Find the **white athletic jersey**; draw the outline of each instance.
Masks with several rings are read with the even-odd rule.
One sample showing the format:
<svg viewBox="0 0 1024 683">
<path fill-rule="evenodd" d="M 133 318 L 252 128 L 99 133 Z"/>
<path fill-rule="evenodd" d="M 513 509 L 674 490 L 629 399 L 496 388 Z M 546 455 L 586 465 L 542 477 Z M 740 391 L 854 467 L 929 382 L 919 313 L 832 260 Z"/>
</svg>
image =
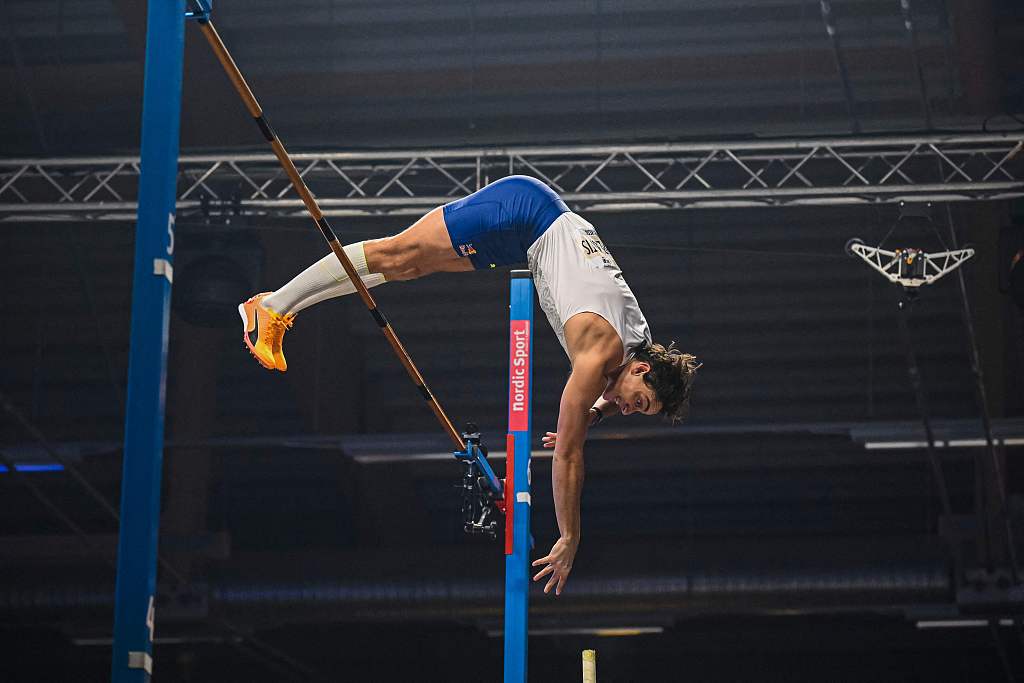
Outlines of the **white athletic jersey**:
<svg viewBox="0 0 1024 683">
<path fill-rule="evenodd" d="M 567 212 L 561 214 L 527 250 L 528 264 L 533 276 L 541 306 L 565 352 L 569 354 L 563 329 L 565 322 L 578 313 L 589 312 L 597 314 L 609 322 L 619 335 L 624 347 L 624 363 L 635 348 L 652 341 L 647 322 L 611 253 L 600 239 L 593 225 L 575 213 Z"/>
</svg>

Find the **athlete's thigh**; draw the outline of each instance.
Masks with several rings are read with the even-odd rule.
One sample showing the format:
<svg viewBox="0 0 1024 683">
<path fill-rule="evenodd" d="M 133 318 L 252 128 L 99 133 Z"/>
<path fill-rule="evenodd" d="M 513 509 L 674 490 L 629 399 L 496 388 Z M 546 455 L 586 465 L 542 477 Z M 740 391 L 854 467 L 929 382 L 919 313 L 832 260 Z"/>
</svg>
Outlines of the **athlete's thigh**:
<svg viewBox="0 0 1024 683">
<path fill-rule="evenodd" d="M 453 249 L 444 220 L 442 207 L 438 207 L 427 213 L 410 226 L 396 235 L 392 239 L 398 248 L 415 250 L 424 256 L 436 259 L 447 257 L 458 258 L 458 254 Z"/>
<path fill-rule="evenodd" d="M 438 207 L 426 214 L 409 227 L 392 238 L 395 248 L 399 251 L 416 255 L 416 260 L 422 268 L 431 271 L 453 271 L 472 270 L 473 266 L 468 258 L 460 256 L 453 247 L 445 221 L 442 207 Z"/>
</svg>

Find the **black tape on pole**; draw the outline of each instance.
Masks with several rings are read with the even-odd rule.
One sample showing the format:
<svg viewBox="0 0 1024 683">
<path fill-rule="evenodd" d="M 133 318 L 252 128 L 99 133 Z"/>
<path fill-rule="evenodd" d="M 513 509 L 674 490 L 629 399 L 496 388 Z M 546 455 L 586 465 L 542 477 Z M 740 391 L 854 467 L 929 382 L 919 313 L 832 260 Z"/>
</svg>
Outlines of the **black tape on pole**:
<svg viewBox="0 0 1024 683">
<path fill-rule="evenodd" d="M 265 138 L 268 142 L 272 142 L 276 136 L 271 126 L 265 117 L 263 115 L 254 118 L 255 120 Z"/>
<path fill-rule="evenodd" d="M 337 242 L 338 239 L 330 225 L 327 221 L 326 217 L 322 217 L 316 220 L 316 223 L 324 238 L 329 242 Z"/>
</svg>

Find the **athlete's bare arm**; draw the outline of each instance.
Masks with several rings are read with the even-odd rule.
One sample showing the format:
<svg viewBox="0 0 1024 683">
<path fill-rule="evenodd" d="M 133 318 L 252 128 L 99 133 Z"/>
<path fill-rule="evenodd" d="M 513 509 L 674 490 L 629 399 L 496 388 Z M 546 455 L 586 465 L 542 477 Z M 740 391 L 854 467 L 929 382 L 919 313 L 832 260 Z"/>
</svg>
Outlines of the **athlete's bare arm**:
<svg viewBox="0 0 1024 683">
<path fill-rule="evenodd" d="M 619 409 L 614 402 L 606 400 L 602 396 L 597 399 L 591 408 L 587 413 L 587 426 L 592 427 L 603 419 L 612 415 L 620 413 Z M 554 448 L 556 443 L 557 433 L 549 431 L 542 436 L 542 446 L 549 449 Z M 594 413 L 595 410 L 600 412 L 600 417 Z"/>
<path fill-rule="evenodd" d="M 534 581 L 549 576 L 544 590 L 547 594 L 553 586 L 557 596 L 560 594 L 570 572 L 580 540 L 580 502 L 584 474 L 583 449 L 589 418 L 589 411 L 604 389 L 606 382 L 605 373 L 622 359 L 622 345 L 617 334 L 605 320 L 594 314 L 586 313 L 572 317 L 564 328 L 574 367 L 562 393 L 558 421 L 558 438 L 552 462 L 552 482 L 555 510 L 560 536 L 547 556 L 534 561 L 533 566 L 548 565 L 535 575 Z"/>
</svg>

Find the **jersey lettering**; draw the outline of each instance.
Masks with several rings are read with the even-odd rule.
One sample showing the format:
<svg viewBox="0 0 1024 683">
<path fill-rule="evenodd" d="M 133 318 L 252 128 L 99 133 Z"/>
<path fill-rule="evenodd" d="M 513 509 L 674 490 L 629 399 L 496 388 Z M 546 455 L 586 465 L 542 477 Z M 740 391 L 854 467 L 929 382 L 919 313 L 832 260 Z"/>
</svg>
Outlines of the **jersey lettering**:
<svg viewBox="0 0 1024 683">
<path fill-rule="evenodd" d="M 591 268 L 612 268 L 617 270 L 618 267 L 610 251 L 593 229 L 578 229 L 579 236 L 578 243 L 586 259 L 586 261 Z"/>
</svg>

